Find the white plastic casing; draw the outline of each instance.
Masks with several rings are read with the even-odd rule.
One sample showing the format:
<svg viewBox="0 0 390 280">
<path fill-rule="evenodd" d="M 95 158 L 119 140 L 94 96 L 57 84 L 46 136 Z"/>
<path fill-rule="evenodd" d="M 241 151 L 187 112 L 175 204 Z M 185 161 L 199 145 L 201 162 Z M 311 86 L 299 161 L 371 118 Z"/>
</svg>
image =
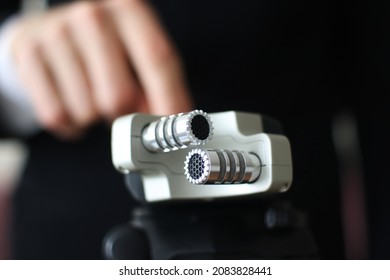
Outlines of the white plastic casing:
<svg viewBox="0 0 390 280">
<path fill-rule="evenodd" d="M 137 113 L 120 117 L 113 123 L 111 144 L 113 164 L 117 170 L 124 174 L 131 172 L 137 172 L 141 175 L 146 201 L 151 202 L 157 201 L 187 199 L 207 199 L 282 192 L 288 190 L 292 182 L 292 165 L 291 150 L 289 141 L 284 135 L 269 134 L 263 133 L 263 128 L 261 115 L 252 113 L 232 111 L 213 113 L 209 114 L 214 127 L 214 134 L 210 142 L 197 148 L 206 149 L 221 149 L 245 151 L 259 156 L 262 164 L 261 173 L 258 179 L 254 183 L 234 184 L 193 185 L 187 180 L 184 174 L 184 162 L 187 154 L 194 147 L 168 152 L 150 152 L 144 146 L 141 139 L 142 131 L 148 124 L 161 117 Z"/>
</svg>

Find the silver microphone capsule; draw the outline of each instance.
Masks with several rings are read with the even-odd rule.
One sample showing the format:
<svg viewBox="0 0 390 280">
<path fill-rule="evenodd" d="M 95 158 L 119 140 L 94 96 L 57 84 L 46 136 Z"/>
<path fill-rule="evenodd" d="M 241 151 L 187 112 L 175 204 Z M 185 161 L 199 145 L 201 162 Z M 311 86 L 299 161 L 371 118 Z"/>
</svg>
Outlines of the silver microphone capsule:
<svg viewBox="0 0 390 280">
<path fill-rule="evenodd" d="M 149 124 L 142 132 L 142 141 L 147 150 L 154 152 L 162 151 L 167 152 L 192 146 L 203 145 L 209 141 L 213 133 L 213 128 L 212 123 L 208 115 L 201 110 L 195 110 L 190 112 L 177 114 L 162 118 Z"/>
<path fill-rule="evenodd" d="M 188 181 L 194 184 L 223 184 L 250 183 L 256 181 L 260 175 L 261 171 L 261 162 L 258 156 L 252 153 L 240 151 L 220 150 L 208 150 L 194 149 L 188 153 L 184 165 L 185 175 Z"/>
</svg>

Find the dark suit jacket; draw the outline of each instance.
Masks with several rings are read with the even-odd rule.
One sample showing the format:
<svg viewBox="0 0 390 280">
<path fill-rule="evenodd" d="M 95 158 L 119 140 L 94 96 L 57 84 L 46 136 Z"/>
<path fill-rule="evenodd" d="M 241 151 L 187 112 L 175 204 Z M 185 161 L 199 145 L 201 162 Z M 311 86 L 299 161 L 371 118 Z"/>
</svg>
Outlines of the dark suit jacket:
<svg viewBox="0 0 390 280">
<path fill-rule="evenodd" d="M 12 237 L 12 258 L 21 259 L 98 259 L 102 258 L 102 240 L 107 231 L 116 225 L 127 222 L 130 218 L 130 213 L 134 203 L 124 186 L 123 179 L 114 169 L 111 163 L 110 146 L 110 128 L 102 123 L 90 129 L 85 138 L 78 142 L 66 143 L 62 142 L 43 131 L 27 139 L 22 139 L 29 149 L 28 159 L 21 178 L 13 197 Z M 1 1 L 2 20 L 17 12 L 19 7 L 18 1 Z M 4 137 L 13 137 L 2 130 L 0 125 L 0 134 Z"/>
</svg>

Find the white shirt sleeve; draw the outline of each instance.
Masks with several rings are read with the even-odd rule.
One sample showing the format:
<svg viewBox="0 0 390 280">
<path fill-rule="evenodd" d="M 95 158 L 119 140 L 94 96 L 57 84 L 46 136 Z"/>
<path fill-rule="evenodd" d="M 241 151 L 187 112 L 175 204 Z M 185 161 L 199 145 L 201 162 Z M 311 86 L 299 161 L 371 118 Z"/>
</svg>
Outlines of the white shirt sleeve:
<svg viewBox="0 0 390 280">
<path fill-rule="evenodd" d="M 14 29 L 13 27 L 18 15 L 15 15 L 4 22 L 0 27 L 0 113 L 4 127 L 1 129 L 4 129 L 12 134 L 20 136 L 29 136 L 39 131 L 40 127 L 25 89 L 20 79 L 15 67 L 15 63 L 11 54 L 10 43 L 14 35 Z"/>
</svg>

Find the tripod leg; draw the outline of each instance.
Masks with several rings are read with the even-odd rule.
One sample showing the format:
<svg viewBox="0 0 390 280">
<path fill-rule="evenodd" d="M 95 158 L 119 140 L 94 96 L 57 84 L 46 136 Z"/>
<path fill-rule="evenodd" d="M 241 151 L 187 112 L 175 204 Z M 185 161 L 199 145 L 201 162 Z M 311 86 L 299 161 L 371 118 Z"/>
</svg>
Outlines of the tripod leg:
<svg viewBox="0 0 390 280">
<path fill-rule="evenodd" d="M 103 241 L 103 255 L 105 259 L 118 260 L 137 260 L 150 259 L 150 249 L 149 242 L 143 230 L 135 227 L 130 224 L 123 224 L 115 227 L 108 232 L 105 237 Z"/>
</svg>

